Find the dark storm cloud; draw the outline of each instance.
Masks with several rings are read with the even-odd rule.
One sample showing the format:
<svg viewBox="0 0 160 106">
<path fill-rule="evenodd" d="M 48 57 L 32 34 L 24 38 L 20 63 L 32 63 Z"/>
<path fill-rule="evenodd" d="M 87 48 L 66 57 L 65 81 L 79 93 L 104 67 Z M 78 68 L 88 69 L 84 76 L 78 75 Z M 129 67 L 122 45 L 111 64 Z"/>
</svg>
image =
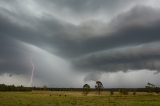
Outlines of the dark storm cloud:
<svg viewBox="0 0 160 106">
<path fill-rule="evenodd" d="M 71 15 L 71 17 L 75 17 L 78 20 L 84 20 L 88 18 L 89 19 L 93 19 L 97 17 L 101 17 L 102 14 L 103 16 L 102 20 L 103 19 L 112 18 L 112 16 L 115 16 L 123 11 L 124 11 L 135 5 L 143 4 L 147 1 L 141 0 L 132 0 L 134 1 L 128 0 L 95 0 L 81 0 L 77 1 L 73 0 L 61 0 L 63 1 L 55 0 L 47 0 L 47 2 L 43 0 L 38 4 L 40 4 L 50 9 L 51 10 L 59 10 L 57 11 L 64 13 L 67 17 L 67 15 Z M 101 16 L 98 16 L 99 15 Z"/>
<path fill-rule="evenodd" d="M 27 56 L 24 49 L 19 45 L 11 38 L 6 36 L 1 36 L 0 39 L 0 74 L 6 73 L 21 74 L 25 74 L 29 72 L 27 71 L 31 69 L 31 66 L 28 59 L 27 60 Z"/>
<path fill-rule="evenodd" d="M 159 10 L 150 7 L 140 6 L 136 6 L 130 10 L 126 12 L 121 13 L 120 9 L 124 5 L 128 6 L 131 2 L 128 0 L 121 2 L 121 0 L 118 1 L 104 0 L 99 1 L 95 0 L 77 1 L 73 0 L 67 1 L 68 0 L 61 1 L 57 0 L 53 1 L 40 1 L 33 1 L 28 6 L 27 1 L 23 9 L 23 6 L 19 1 L 12 3 L 3 1 L 4 4 L 10 6 L 8 8 L 0 7 L 0 43 L 1 41 L 0 50 L 0 67 L 1 73 L 3 73 L 7 70 L 25 70 L 30 70 L 23 64 L 22 60 L 26 60 L 20 57 L 27 56 L 31 50 L 27 50 L 23 45 L 19 46 L 22 43 L 15 44 L 19 41 L 38 47 L 48 52 L 58 56 L 65 59 L 69 62 L 76 68 L 78 68 L 86 70 L 90 70 L 94 69 L 100 71 L 100 70 L 113 72 L 121 70 L 125 71 L 131 69 L 159 69 L 158 60 L 159 62 L 159 47 L 152 49 L 148 48 L 145 46 L 139 49 L 138 45 L 148 45 L 151 43 L 155 43 L 152 46 L 158 45 L 159 44 L 154 42 L 159 42 L 160 38 L 160 15 Z M 100 12 L 102 14 L 111 14 L 113 11 L 120 14 L 115 16 L 109 23 L 104 23 L 99 20 L 88 20 L 82 23 L 81 22 L 83 19 L 80 18 L 79 24 L 75 25 L 73 21 L 82 16 L 89 17 L 89 15 L 92 17 Z M 133 54 L 128 51 L 130 51 L 129 47 L 134 52 Z M 66 13 L 72 16 L 69 16 L 65 18 Z M 143 53 L 146 49 L 149 54 Z M 151 53 L 157 50 L 157 53 Z M 127 45 L 128 49 L 124 49 Z M 13 61 L 17 61 L 15 65 Z M 21 66 L 23 68 L 16 69 Z M 40 10 L 34 10 L 34 8 L 38 9 Z M 74 64 L 70 61 L 73 60 Z M 107 16 L 103 17 L 106 18 Z"/>
<path fill-rule="evenodd" d="M 68 49 L 65 51 L 70 52 L 66 54 L 71 54 L 67 56 L 80 56 L 85 54 L 94 52 L 104 50 L 121 47 L 128 45 L 132 46 L 133 45 L 139 45 L 145 43 L 156 42 L 160 40 L 160 12 L 159 14 L 158 10 L 154 10 L 153 8 L 141 6 L 137 6 L 125 13 L 121 14 L 112 20 L 110 25 L 113 32 L 110 32 L 106 34 L 94 36 L 86 36 L 86 37 L 82 35 L 81 36 L 85 37 L 81 39 L 83 40 L 79 40 L 75 39 L 76 42 L 72 41 L 71 42 L 67 44 L 68 41 L 66 40 L 63 41 L 67 41 L 65 46 L 63 50 Z M 108 30 L 107 27 L 106 30 Z M 67 52 L 62 52 L 65 53 Z"/>
<path fill-rule="evenodd" d="M 98 36 L 95 37 L 87 40 L 86 45 L 87 45 L 86 49 L 88 49 L 92 52 L 87 55 L 82 56 L 74 60 L 73 61 L 74 65 L 78 67 L 83 70 L 87 69 L 93 71 L 102 70 L 100 71 L 109 72 L 123 71 L 134 70 L 139 70 L 144 69 L 155 70 L 159 71 L 160 70 L 159 57 L 160 49 L 158 45 L 160 44 L 158 43 L 152 43 L 155 42 L 159 42 L 160 38 L 159 33 L 160 35 L 160 22 L 159 24 L 160 15 L 157 10 L 155 10 L 151 8 L 140 6 L 141 7 L 137 6 L 133 8 L 133 9 L 126 13 L 122 14 L 113 20 L 112 21 L 113 24 L 114 21 L 118 22 L 117 26 L 112 28 L 117 28 L 114 32 L 105 36 L 98 37 Z"/>
<path fill-rule="evenodd" d="M 39 0 L 41 1 L 40 4 L 43 5 L 48 8 L 52 8 L 53 9 L 55 7 L 61 11 L 66 10 L 66 12 L 70 12 L 71 14 L 75 14 L 79 16 L 82 15 L 82 16 L 84 15 L 88 15 L 86 14 L 91 15 L 96 14 L 100 12 L 105 12 L 107 14 L 112 14 L 112 13 L 117 11 L 118 9 L 123 7 L 124 6 L 131 4 L 133 1 L 125 0 L 98 0 L 100 1 L 94 0 L 77 0 L 79 1 L 71 0 L 60 0 L 62 1 L 56 0 L 49 0 L 45 1 L 43 0 Z M 134 0 L 134 3 L 135 2 L 139 1 L 138 0 Z"/>
<path fill-rule="evenodd" d="M 145 44 L 137 46 L 130 47 L 126 47 L 108 50 L 95 53 L 89 54 L 80 58 L 73 62 L 80 68 L 85 69 L 85 68 L 93 71 L 100 70 L 106 72 L 126 71 L 131 70 L 137 70 L 144 69 L 155 70 L 160 71 L 160 63 L 159 65 L 160 59 L 159 61 L 160 57 L 159 51 L 160 53 L 160 47 L 159 45 L 160 43 L 153 43 L 149 44 Z"/>
</svg>

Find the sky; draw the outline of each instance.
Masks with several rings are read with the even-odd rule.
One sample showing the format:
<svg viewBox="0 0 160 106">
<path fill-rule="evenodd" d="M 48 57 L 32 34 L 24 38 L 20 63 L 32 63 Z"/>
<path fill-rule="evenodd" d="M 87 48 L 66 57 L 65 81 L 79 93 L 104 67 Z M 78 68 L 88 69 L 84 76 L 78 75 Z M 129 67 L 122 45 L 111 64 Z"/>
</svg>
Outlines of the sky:
<svg viewBox="0 0 160 106">
<path fill-rule="evenodd" d="M 153 83 L 158 86 L 160 85 L 160 11 L 160 0 L 0 0 L 0 83 L 28 86 L 33 86 L 64 87 L 71 87 L 75 88 L 80 87 L 87 83 L 94 87 L 95 81 L 100 80 L 103 84 L 105 88 L 116 88 L 120 87 L 131 88 L 144 87 L 148 82 Z"/>
</svg>

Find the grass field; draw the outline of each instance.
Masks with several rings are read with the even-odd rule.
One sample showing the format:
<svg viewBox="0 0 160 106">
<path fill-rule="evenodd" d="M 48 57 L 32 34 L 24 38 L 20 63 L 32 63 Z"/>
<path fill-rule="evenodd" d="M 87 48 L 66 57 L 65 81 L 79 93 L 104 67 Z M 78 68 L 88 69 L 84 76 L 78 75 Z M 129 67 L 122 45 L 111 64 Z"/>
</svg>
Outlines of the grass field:
<svg viewBox="0 0 160 106">
<path fill-rule="evenodd" d="M 130 93 L 130 94 L 125 96 L 123 95 L 118 94 L 118 92 L 116 93 L 112 96 L 110 96 L 109 92 L 103 92 L 99 97 L 95 92 L 91 92 L 88 96 L 85 96 L 81 93 L 83 92 L 71 92 L 63 91 L 59 92 L 53 91 L 54 92 L 48 91 L 35 91 L 31 92 L 0 92 L 0 106 L 160 106 L 160 95 L 156 94 L 138 93 L 135 96 Z"/>
</svg>

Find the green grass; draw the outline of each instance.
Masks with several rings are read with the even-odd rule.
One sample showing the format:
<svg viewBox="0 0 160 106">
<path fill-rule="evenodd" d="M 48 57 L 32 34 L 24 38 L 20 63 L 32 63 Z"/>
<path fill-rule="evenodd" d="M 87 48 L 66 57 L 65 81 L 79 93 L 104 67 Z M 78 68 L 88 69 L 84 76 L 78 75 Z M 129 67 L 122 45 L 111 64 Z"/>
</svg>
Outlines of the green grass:
<svg viewBox="0 0 160 106">
<path fill-rule="evenodd" d="M 58 92 L 52 91 L 54 92 L 42 91 L 35 91 L 31 92 L 0 92 L 0 106 L 160 106 L 160 95 L 155 94 L 139 93 L 137 93 L 134 97 L 132 94 L 126 95 L 128 96 L 120 95 L 118 93 L 111 96 L 107 92 L 103 92 L 101 96 L 99 96 L 94 92 L 91 93 L 87 96 L 82 95 L 82 92 Z"/>
</svg>

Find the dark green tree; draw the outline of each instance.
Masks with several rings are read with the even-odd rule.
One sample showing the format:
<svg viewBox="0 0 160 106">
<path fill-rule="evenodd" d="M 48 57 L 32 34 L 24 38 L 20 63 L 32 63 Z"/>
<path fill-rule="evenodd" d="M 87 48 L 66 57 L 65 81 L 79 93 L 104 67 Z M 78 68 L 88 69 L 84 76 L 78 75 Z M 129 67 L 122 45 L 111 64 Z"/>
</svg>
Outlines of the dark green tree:
<svg viewBox="0 0 160 106">
<path fill-rule="evenodd" d="M 99 95 L 100 95 L 100 94 L 103 89 L 103 85 L 101 81 L 96 81 L 96 83 L 95 87 Z"/>
<path fill-rule="evenodd" d="M 90 85 L 86 84 L 84 84 L 83 87 L 83 93 L 84 95 L 88 95 L 88 94 L 90 91 Z"/>
</svg>

